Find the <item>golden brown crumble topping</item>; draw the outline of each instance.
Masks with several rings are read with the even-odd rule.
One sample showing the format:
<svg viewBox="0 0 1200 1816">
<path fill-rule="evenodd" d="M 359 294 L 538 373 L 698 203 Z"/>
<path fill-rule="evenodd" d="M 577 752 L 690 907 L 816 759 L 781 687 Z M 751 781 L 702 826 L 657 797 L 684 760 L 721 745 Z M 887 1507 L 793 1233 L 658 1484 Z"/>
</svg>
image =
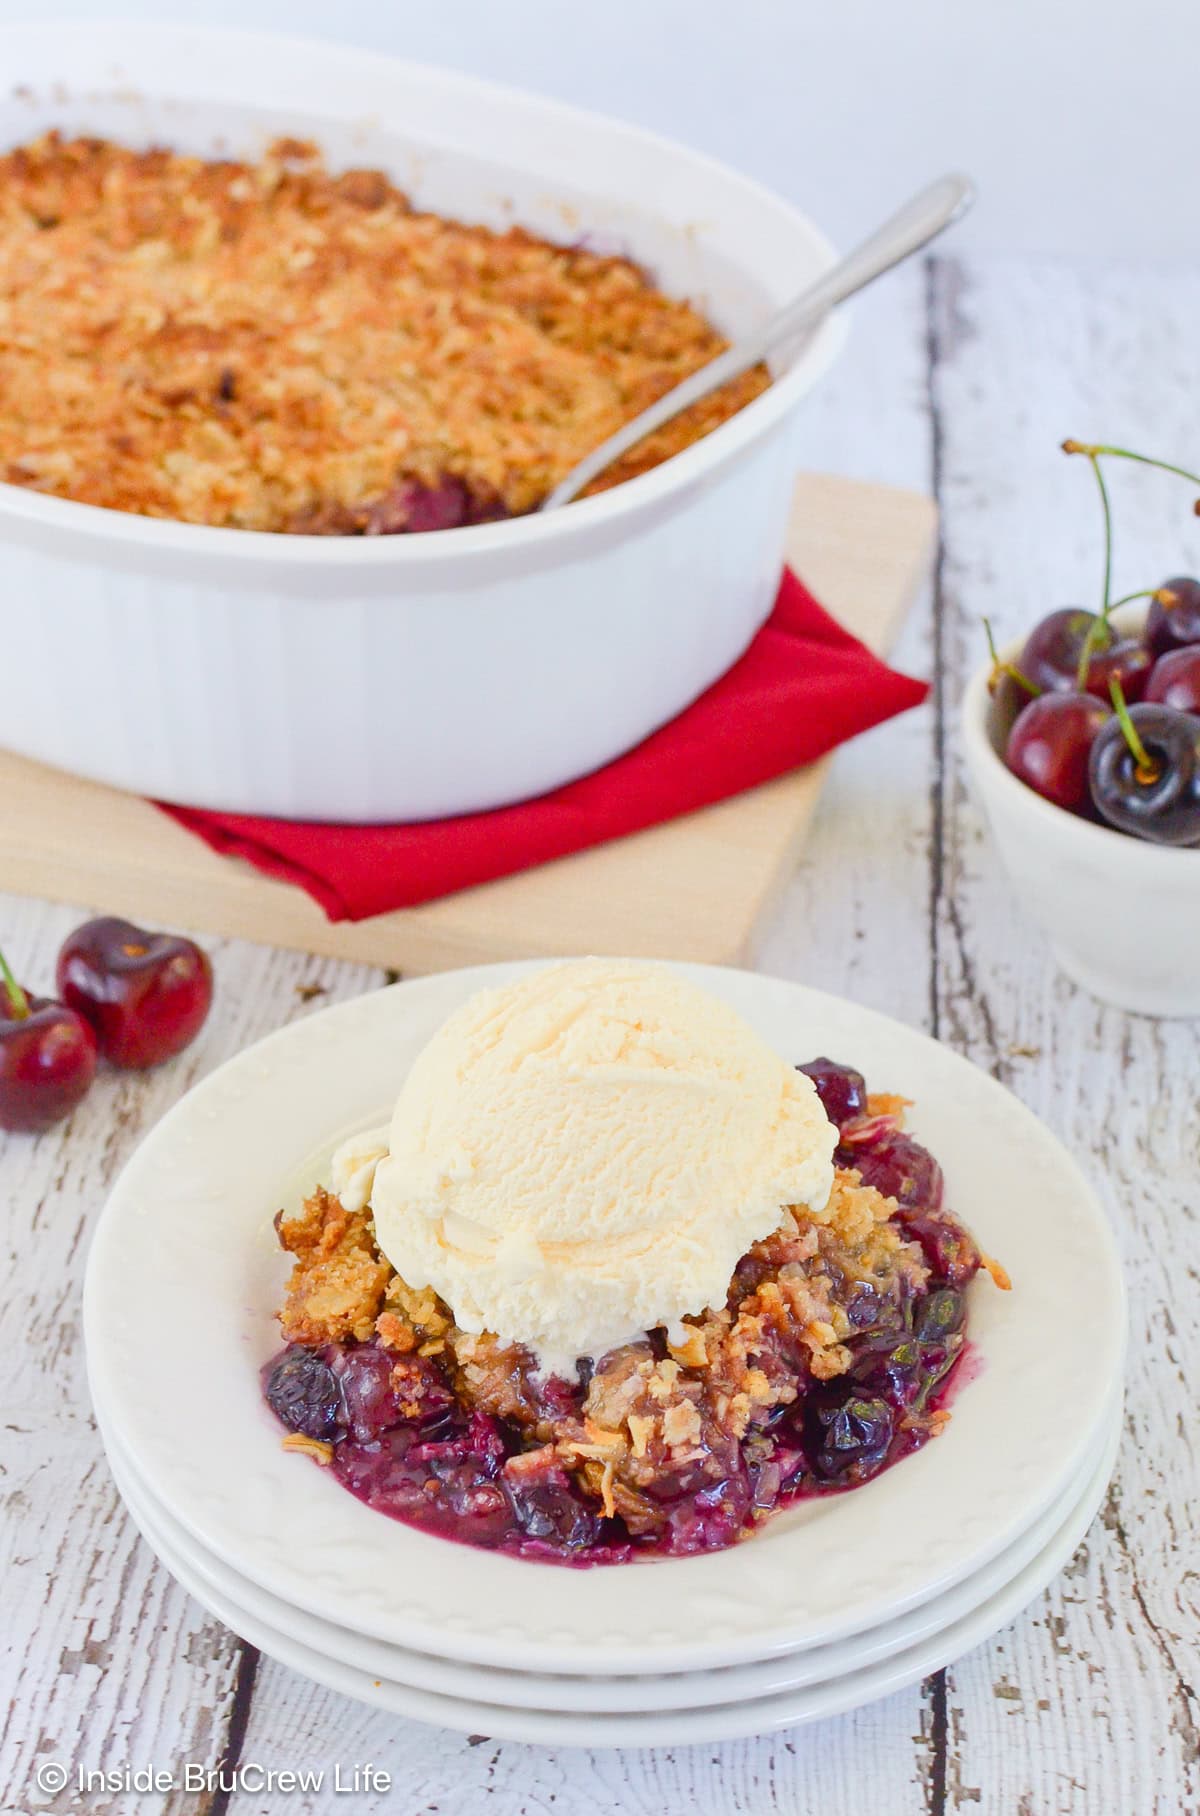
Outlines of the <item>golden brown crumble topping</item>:
<svg viewBox="0 0 1200 1816">
<path fill-rule="evenodd" d="M 281 1211 L 274 1221 L 281 1245 L 296 1258 L 280 1319 L 287 1341 L 312 1345 L 353 1338 L 364 1342 L 371 1338 L 393 1271 L 377 1250 L 369 1211 L 349 1212 L 332 1193 L 319 1186 L 297 1215 L 288 1217 Z"/>
<path fill-rule="evenodd" d="M 403 528 L 405 487 L 458 479 L 479 504 L 528 511 L 583 454 L 727 344 L 689 303 L 667 299 L 631 261 L 540 241 L 517 227 L 502 234 L 420 212 L 377 170 L 329 174 L 312 144 L 279 140 L 257 164 L 198 158 L 52 134 L 0 157 L 0 480 L 113 509 L 218 526 L 339 533 Z M 609 486 L 667 458 L 743 407 L 770 384 L 760 367 L 643 442 L 599 482 Z"/>
</svg>

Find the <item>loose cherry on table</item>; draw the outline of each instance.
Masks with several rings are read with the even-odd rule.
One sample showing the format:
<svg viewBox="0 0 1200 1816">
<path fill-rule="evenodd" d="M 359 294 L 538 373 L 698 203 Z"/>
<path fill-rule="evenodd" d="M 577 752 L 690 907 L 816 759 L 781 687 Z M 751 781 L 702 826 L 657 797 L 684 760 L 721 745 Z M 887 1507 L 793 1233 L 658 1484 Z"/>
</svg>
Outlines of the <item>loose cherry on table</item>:
<svg viewBox="0 0 1200 1816">
<path fill-rule="evenodd" d="M 212 998 L 212 969 L 206 954 L 192 941 L 179 936 L 149 932 L 118 917 L 102 917 L 81 925 L 64 944 L 58 958 L 57 981 L 63 999 L 92 1025 L 102 1054 L 117 1066 L 139 1069 L 154 1066 L 178 1053 L 194 1039 L 207 1016 Z"/>
<path fill-rule="evenodd" d="M 62 1003 L 30 994 L 20 986 L 0 954 L 0 1128 L 10 1131 L 36 1132 L 47 1128 L 70 1113 L 85 1095 L 93 1079 L 97 1061 L 97 1043 L 92 1029 L 80 1015 Z"/>
</svg>

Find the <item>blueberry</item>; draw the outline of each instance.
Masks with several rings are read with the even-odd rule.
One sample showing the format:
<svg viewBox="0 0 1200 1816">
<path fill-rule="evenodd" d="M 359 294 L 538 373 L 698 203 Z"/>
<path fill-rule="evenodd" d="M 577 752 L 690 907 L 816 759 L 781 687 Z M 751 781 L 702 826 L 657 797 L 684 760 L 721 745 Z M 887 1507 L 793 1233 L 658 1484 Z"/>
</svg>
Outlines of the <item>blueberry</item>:
<svg viewBox="0 0 1200 1816">
<path fill-rule="evenodd" d="M 857 1378 L 893 1406 L 902 1408 L 910 1404 L 916 1397 L 922 1381 L 923 1358 L 920 1346 L 911 1339 L 900 1343 L 881 1357 L 872 1359 L 865 1369 L 856 1368 L 854 1372 Z"/>
<path fill-rule="evenodd" d="M 849 1322 L 856 1331 L 870 1331 L 883 1315 L 888 1303 L 874 1285 L 865 1281 L 859 1281 L 851 1287 L 850 1295 L 845 1304 L 845 1308 Z"/>
<path fill-rule="evenodd" d="M 506 1483 L 517 1522 L 526 1537 L 546 1541 L 561 1549 L 578 1550 L 594 1545 L 600 1536 L 600 1520 L 585 1505 L 571 1487 L 564 1471 L 555 1470 L 523 1483 L 518 1475 L 509 1477 Z"/>
<path fill-rule="evenodd" d="M 816 1414 L 821 1437 L 814 1459 L 815 1469 L 827 1482 L 846 1484 L 867 1479 L 886 1462 L 894 1426 L 892 1409 L 883 1398 L 853 1395 L 840 1403 L 820 1407 Z"/>
<path fill-rule="evenodd" d="M 840 1128 L 864 1115 L 867 1109 L 867 1091 L 864 1077 L 858 1070 L 824 1057 L 819 1057 L 795 1068 L 811 1079 L 829 1120 Z"/>
<path fill-rule="evenodd" d="M 871 1300 L 864 1302 L 860 1299 L 861 1285 L 847 1310 L 851 1324 L 860 1335 L 855 1340 L 864 1350 L 887 1351 L 911 1334 L 911 1304 L 909 1300 L 873 1293 Z"/>
<path fill-rule="evenodd" d="M 961 1295 L 950 1289 L 941 1289 L 931 1293 L 918 1302 L 914 1314 L 913 1327 L 915 1336 L 919 1342 L 927 1344 L 942 1344 L 947 1337 L 961 1329 L 966 1309 Z"/>
<path fill-rule="evenodd" d="M 341 1433 L 342 1401 L 337 1379 L 319 1351 L 299 1345 L 292 1345 L 267 1366 L 264 1385 L 265 1397 L 280 1421 L 291 1430 L 314 1439 L 335 1440 Z"/>
</svg>

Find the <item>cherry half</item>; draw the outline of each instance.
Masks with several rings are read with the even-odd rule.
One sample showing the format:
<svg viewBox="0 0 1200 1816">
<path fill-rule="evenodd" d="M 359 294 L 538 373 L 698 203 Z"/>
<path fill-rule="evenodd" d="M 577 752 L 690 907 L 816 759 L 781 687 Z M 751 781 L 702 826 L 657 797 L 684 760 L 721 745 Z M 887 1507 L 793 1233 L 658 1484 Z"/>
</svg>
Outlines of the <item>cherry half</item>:
<svg viewBox="0 0 1200 1816">
<path fill-rule="evenodd" d="M 1164 582 L 1152 599 L 1147 615 L 1145 630 L 1146 640 L 1153 654 L 1160 656 L 1171 650 L 1200 643 L 1200 580 L 1189 577 L 1174 577 Z"/>
<path fill-rule="evenodd" d="M 1097 734 L 1090 758 L 1091 793 L 1097 808 L 1110 825 L 1156 843 L 1184 846 L 1200 844 L 1200 717 L 1165 705 L 1145 703 L 1127 708 L 1118 700 L 1117 715 Z"/>
<path fill-rule="evenodd" d="M 0 1128 L 10 1131 L 35 1132 L 49 1127 L 69 1114 L 86 1094 L 96 1071 L 97 1045 L 92 1029 L 80 1015 L 62 1003 L 30 994 L 20 987 L 0 954 Z"/>
<path fill-rule="evenodd" d="M 1010 771 L 1046 800 L 1073 813 L 1090 812 L 1089 763 L 1093 742 L 1112 714 L 1091 693 L 1048 692 L 1031 701 L 1018 716 L 1009 735 L 1004 759 Z"/>
<path fill-rule="evenodd" d="M 59 954 L 56 978 L 62 999 L 91 1023 L 102 1053 L 116 1066 L 141 1069 L 156 1065 L 182 1051 L 198 1033 L 207 1016 L 212 998 L 212 969 L 206 954 L 192 940 L 168 934 L 151 933 L 119 917 L 102 917 L 84 924 L 68 937 Z"/>
</svg>

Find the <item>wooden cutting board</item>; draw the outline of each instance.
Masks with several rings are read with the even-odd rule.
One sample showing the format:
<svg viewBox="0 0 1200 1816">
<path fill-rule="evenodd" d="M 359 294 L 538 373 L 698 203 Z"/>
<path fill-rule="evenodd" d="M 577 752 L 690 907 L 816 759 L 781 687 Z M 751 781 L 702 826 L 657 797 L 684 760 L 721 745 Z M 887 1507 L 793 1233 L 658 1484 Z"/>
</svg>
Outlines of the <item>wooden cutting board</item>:
<svg viewBox="0 0 1200 1816">
<path fill-rule="evenodd" d="M 146 801 L 0 751 L 0 889 L 121 913 L 145 923 L 219 933 L 419 973 L 513 957 L 587 952 L 736 963 L 745 961 L 757 931 L 793 868 L 813 813 L 828 759 L 727 802 L 599 848 L 433 902 L 355 922 L 330 922 L 304 891 L 213 852 Z M 808 474 L 798 481 L 788 559 L 826 606 L 877 653 L 887 650 L 927 569 L 937 520 L 933 502 L 918 494 Z"/>
</svg>

